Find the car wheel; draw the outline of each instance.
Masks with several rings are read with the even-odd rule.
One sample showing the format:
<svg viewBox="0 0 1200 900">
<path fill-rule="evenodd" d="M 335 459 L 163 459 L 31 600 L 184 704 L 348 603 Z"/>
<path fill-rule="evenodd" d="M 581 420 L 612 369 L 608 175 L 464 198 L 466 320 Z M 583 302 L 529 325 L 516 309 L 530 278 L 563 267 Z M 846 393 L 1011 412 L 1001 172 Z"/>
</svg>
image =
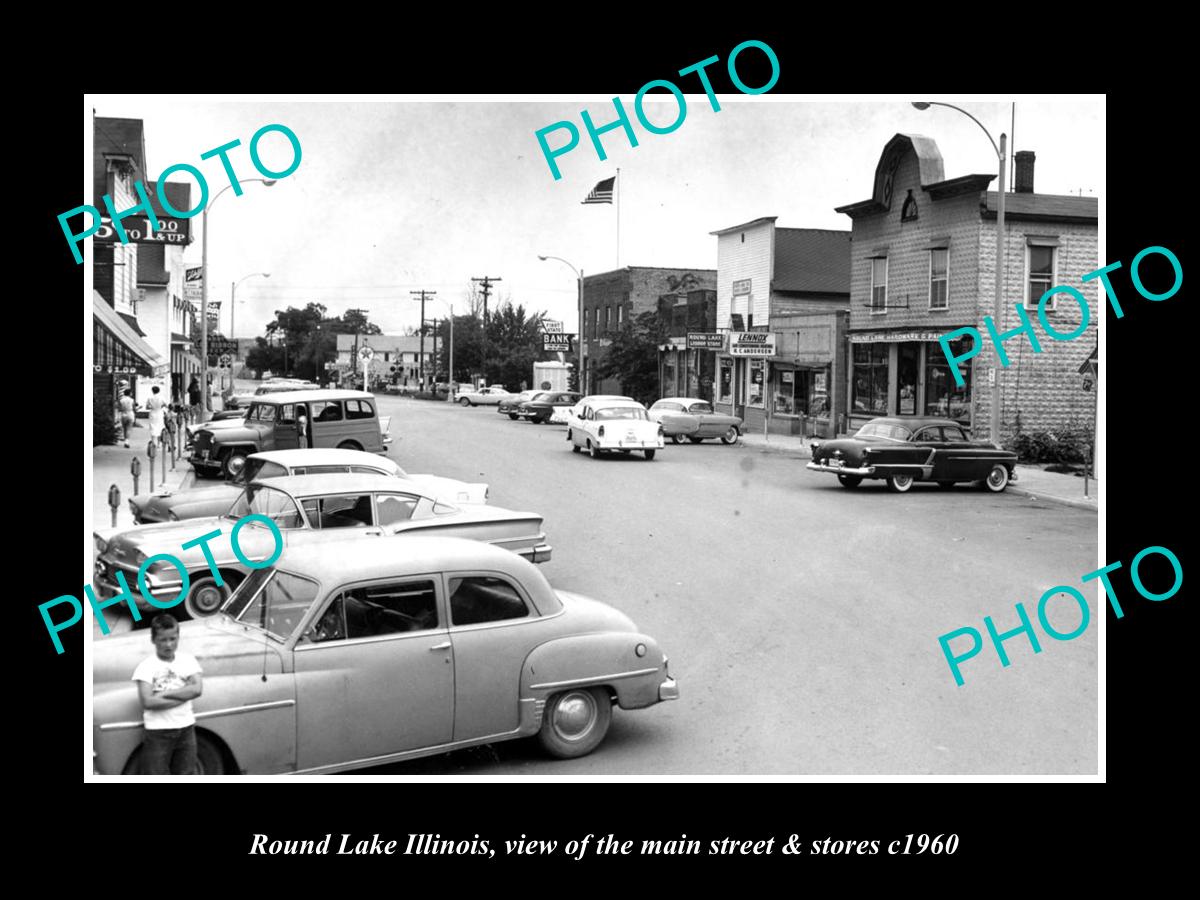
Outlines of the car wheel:
<svg viewBox="0 0 1200 900">
<path fill-rule="evenodd" d="M 894 492 L 901 493 L 906 492 L 910 490 L 914 482 L 913 476 L 909 475 L 897 475 L 887 478 L 888 488 Z"/>
<path fill-rule="evenodd" d="M 837 477 L 842 486 L 848 488 L 854 488 L 860 485 L 862 481 L 862 476 L 839 474 Z"/>
<path fill-rule="evenodd" d="M 600 459 L 601 455 L 601 450 L 589 440 L 588 441 L 587 446 L 589 454 L 592 459 Z"/>
<path fill-rule="evenodd" d="M 650 461 L 655 458 L 656 450 L 654 449 L 646 449 L 644 452 L 645 460 Z"/>
<path fill-rule="evenodd" d="M 517 414 L 513 413 L 508 413 L 508 417 L 512 420 L 516 421 L 519 417 Z"/>
<path fill-rule="evenodd" d="M 996 464 L 992 468 L 984 481 L 984 485 L 988 491 L 997 493 L 1005 490 L 1009 481 L 1009 475 L 1008 470 L 1004 465 Z"/>
<path fill-rule="evenodd" d="M 737 442 L 739 435 L 739 429 L 735 426 L 731 426 L 720 438 L 723 444 L 730 445 Z"/>
<path fill-rule="evenodd" d="M 245 450 L 237 449 L 233 449 L 226 454 L 222 462 L 221 472 L 226 479 L 232 479 L 242 471 L 245 465 L 248 455 Z"/>
<path fill-rule="evenodd" d="M 574 443 L 572 433 L 569 429 L 567 435 L 567 439 L 571 444 L 571 451 L 574 453 L 580 453 L 581 451 L 579 446 Z"/>
<path fill-rule="evenodd" d="M 465 397 L 459 399 L 460 405 L 464 407 L 471 405 L 469 399 Z"/>
<path fill-rule="evenodd" d="M 338 450 L 339 449 L 353 450 L 362 451 L 363 448 L 357 442 L 351 441 L 344 441 L 337 445 Z"/>
<path fill-rule="evenodd" d="M 566 691 L 553 696 L 546 705 L 538 740 L 546 751 L 557 758 L 575 758 L 591 753 L 603 740 L 611 723 L 612 704 L 609 694 L 605 689 L 594 687 Z"/>
<path fill-rule="evenodd" d="M 683 435 L 679 434 L 672 434 L 670 437 L 673 443 L 677 445 L 683 444 L 685 439 Z"/>
<path fill-rule="evenodd" d="M 194 579 L 184 602 L 185 610 L 192 619 L 200 619 L 215 615 L 233 591 L 227 579 L 223 579 L 225 584 L 218 586 L 214 578 L 209 576 Z"/>
<path fill-rule="evenodd" d="M 938 487 L 943 490 L 948 490 L 954 487 L 955 483 L 954 481 L 949 481 L 943 480 L 937 482 Z"/>
</svg>

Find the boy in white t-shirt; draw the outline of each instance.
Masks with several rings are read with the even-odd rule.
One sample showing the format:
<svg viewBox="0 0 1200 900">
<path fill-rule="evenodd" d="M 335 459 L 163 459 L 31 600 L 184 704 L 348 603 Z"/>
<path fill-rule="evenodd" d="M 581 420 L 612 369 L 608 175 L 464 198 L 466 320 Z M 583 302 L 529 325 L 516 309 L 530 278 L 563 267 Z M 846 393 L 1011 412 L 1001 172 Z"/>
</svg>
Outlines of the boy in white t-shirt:
<svg viewBox="0 0 1200 900">
<path fill-rule="evenodd" d="M 151 637 L 157 653 L 140 662 L 131 679 L 137 683 L 143 708 L 144 740 L 142 751 L 142 774 L 197 774 L 197 755 L 192 700 L 202 694 L 202 669 L 193 655 L 177 650 L 180 634 L 177 620 L 168 613 L 156 615 L 151 624 Z"/>
</svg>

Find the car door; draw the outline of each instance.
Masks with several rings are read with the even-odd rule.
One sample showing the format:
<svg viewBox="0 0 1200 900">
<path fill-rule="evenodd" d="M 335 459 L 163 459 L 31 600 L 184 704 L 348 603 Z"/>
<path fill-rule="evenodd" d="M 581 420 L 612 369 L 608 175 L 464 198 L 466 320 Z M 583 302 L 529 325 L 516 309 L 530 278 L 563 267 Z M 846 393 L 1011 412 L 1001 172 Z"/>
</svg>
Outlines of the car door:
<svg viewBox="0 0 1200 900">
<path fill-rule="evenodd" d="M 344 415 L 341 402 L 336 400 L 320 400 L 310 402 L 310 422 L 311 446 L 315 448 L 335 447 L 341 442 L 344 422 Z"/>
<path fill-rule="evenodd" d="M 317 612 L 293 652 L 297 708 L 297 768 L 311 769 L 449 743 L 454 723 L 454 664 L 447 628 L 440 575 L 420 576 L 349 583 L 331 592 L 329 601 Z"/>
<path fill-rule="evenodd" d="M 946 447 L 941 426 L 926 426 L 915 433 L 911 441 L 916 451 L 914 462 L 923 463 L 928 459 L 932 464 L 930 479 L 935 480 L 953 480 L 953 461 L 946 451 Z M 931 457 L 929 451 L 933 451 Z"/>
<path fill-rule="evenodd" d="M 299 445 L 299 433 L 294 403 L 281 404 L 276 415 L 274 433 L 274 449 L 297 449 Z"/>
<path fill-rule="evenodd" d="M 539 620 L 522 588 L 511 580 L 497 573 L 483 572 L 457 572 L 445 574 L 445 589 L 450 615 L 450 638 L 453 644 L 455 679 L 454 741 L 459 741 L 509 733 L 517 729 L 519 721 L 520 676 L 524 659 L 538 642 Z"/>
<path fill-rule="evenodd" d="M 986 478 L 998 454 L 994 446 L 986 442 L 972 441 L 959 426 L 945 425 L 943 431 L 946 439 L 945 452 L 954 480 L 969 481 Z"/>
<path fill-rule="evenodd" d="M 370 399 L 349 399 L 344 403 L 345 426 L 340 440 L 351 440 L 358 444 L 366 451 L 373 452 L 382 448 L 382 435 L 374 404 Z"/>
</svg>

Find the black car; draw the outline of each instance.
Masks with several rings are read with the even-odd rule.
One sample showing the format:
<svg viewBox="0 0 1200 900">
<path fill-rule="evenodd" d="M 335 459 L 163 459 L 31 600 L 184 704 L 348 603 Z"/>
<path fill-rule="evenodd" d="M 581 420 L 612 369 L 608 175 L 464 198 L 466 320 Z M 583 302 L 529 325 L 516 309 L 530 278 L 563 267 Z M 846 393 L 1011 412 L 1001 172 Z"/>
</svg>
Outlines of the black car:
<svg viewBox="0 0 1200 900">
<path fill-rule="evenodd" d="M 885 479 L 892 492 L 907 492 L 916 481 L 930 481 L 948 489 L 958 482 L 980 481 L 991 492 L 1002 492 L 1015 478 L 1016 454 L 990 442 L 971 440 L 967 429 L 954 420 L 928 417 L 885 417 L 874 419 L 863 425 L 853 437 L 812 443 L 812 460 L 806 467 L 811 470 L 836 474 L 843 487 L 855 488 L 865 479 Z"/>
<path fill-rule="evenodd" d="M 548 396 L 547 392 L 539 390 L 527 390 L 502 401 L 498 404 L 497 411 L 503 415 L 507 415 L 511 420 L 516 420 L 520 417 L 519 410 L 521 404 L 527 401 L 536 399 L 543 396 Z"/>
<path fill-rule="evenodd" d="M 517 411 L 517 415 L 535 424 L 543 424 L 547 422 L 557 408 L 572 407 L 579 401 L 582 396 L 579 392 L 548 392 L 522 403 Z"/>
</svg>

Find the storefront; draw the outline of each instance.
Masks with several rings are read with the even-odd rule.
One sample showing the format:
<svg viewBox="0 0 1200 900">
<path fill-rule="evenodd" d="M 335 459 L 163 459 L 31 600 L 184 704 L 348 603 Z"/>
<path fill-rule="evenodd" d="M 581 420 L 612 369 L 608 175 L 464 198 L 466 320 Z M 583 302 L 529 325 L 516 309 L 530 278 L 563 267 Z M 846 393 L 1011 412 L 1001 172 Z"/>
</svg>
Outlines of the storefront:
<svg viewBox="0 0 1200 900">
<path fill-rule="evenodd" d="M 103 405 L 110 410 L 115 420 L 117 416 L 117 401 L 123 389 L 134 389 L 137 377 L 163 379 L 169 374 L 169 366 L 98 293 L 93 292 L 93 403 Z"/>
<path fill-rule="evenodd" d="M 903 330 L 854 332 L 850 333 L 851 359 L 849 378 L 850 417 L 849 428 L 855 430 L 871 418 L 879 416 L 914 415 L 936 416 L 954 419 L 965 425 L 971 426 L 971 366 L 959 366 L 964 384 L 958 387 L 937 338 L 957 325 L 935 330 Z M 968 342 L 965 337 L 951 345 L 956 355 L 963 353 Z"/>
</svg>

